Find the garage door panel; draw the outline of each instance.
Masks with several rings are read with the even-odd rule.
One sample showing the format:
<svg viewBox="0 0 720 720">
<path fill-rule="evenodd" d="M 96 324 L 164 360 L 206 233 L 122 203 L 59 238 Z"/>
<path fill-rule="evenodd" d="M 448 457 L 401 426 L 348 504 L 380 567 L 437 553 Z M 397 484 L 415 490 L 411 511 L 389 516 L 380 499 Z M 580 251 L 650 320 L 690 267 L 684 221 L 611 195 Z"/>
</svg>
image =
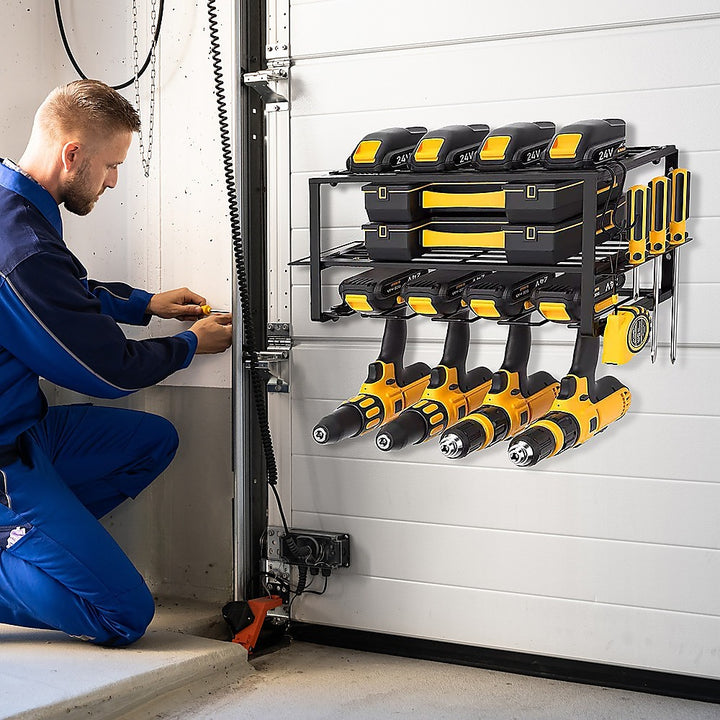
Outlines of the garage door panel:
<svg viewBox="0 0 720 720">
<path fill-rule="evenodd" d="M 713 481 L 692 483 L 622 476 L 602 478 L 592 474 L 570 474 L 548 470 L 539 475 L 510 467 L 502 469 L 462 466 L 442 471 L 438 467 L 396 462 L 391 476 L 382 472 L 383 461 L 375 458 L 349 460 L 342 457 L 298 456 L 293 465 L 293 500 L 295 512 L 333 516 L 348 516 L 423 523 L 615 540 L 677 545 L 700 548 L 717 548 L 720 543 L 720 530 L 716 510 L 720 502 L 720 483 Z M 653 497 L 652 513 L 645 505 L 648 495 Z M 686 517 L 693 517 L 693 523 L 681 522 Z"/>
<path fill-rule="evenodd" d="M 433 44 L 527 33 L 546 33 L 598 27 L 608 24 L 645 23 L 705 14 L 714 9 L 712 4 L 698 0 L 687 2 L 680 8 L 671 0 L 664 0 L 647 5 L 612 0 L 598 7 L 563 3 L 560 10 L 557 3 L 551 4 L 522 0 L 513 3 L 513 11 L 468 0 L 450 0 L 441 6 L 424 7 L 415 0 L 364 0 L 360 11 L 349 13 L 345 0 L 292 0 L 291 43 L 295 56 L 350 52 L 410 44 Z"/>
<path fill-rule="evenodd" d="M 298 619 L 302 621 L 516 651 L 716 678 L 717 656 L 707 640 L 720 634 L 720 619 L 716 617 L 516 594 L 364 577 L 341 571 L 333 576 L 323 597 L 305 596 L 296 603 Z"/>
</svg>

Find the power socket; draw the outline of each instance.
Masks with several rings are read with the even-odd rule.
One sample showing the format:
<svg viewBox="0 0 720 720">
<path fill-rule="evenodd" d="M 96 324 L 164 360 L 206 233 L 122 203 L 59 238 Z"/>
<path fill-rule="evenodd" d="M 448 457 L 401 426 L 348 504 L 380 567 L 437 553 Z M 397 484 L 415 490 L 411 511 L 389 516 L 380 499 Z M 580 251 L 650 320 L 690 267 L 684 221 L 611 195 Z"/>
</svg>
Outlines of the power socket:
<svg viewBox="0 0 720 720">
<path fill-rule="evenodd" d="M 288 536 L 284 534 L 280 535 L 279 554 L 281 559 L 292 565 L 303 566 L 320 570 L 329 570 L 350 565 L 350 538 L 348 534 L 311 530 L 290 529 L 290 536 L 294 539 L 295 548 L 291 547 L 292 543 L 288 544 Z"/>
</svg>

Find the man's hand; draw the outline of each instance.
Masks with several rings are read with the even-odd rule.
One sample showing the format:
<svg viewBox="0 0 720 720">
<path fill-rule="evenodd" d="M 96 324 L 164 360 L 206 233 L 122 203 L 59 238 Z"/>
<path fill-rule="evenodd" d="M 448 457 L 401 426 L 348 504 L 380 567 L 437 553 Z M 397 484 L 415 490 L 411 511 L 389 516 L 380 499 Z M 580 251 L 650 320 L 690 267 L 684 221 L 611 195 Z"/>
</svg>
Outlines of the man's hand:
<svg viewBox="0 0 720 720">
<path fill-rule="evenodd" d="M 223 352 L 231 345 L 232 339 L 232 314 L 216 314 L 205 318 L 194 323 L 189 329 L 194 332 L 198 339 L 196 354 L 210 354 Z"/>
<path fill-rule="evenodd" d="M 161 318 L 175 318 L 179 320 L 194 320 L 203 315 L 202 305 L 206 304 L 206 299 L 186 288 L 180 288 L 165 292 L 153 294 L 147 307 L 146 312 Z"/>
</svg>

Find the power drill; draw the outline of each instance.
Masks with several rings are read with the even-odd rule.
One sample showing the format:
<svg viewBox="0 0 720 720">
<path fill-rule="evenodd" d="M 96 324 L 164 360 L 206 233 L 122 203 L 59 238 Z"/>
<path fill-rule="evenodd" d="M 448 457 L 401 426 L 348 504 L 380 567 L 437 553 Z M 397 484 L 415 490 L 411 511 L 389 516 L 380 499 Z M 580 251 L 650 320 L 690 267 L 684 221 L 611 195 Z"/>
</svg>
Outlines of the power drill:
<svg viewBox="0 0 720 720">
<path fill-rule="evenodd" d="M 482 406 L 464 419 L 444 432 L 440 439 L 440 449 L 443 455 L 451 459 L 462 458 L 474 451 L 483 449 L 503 440 L 512 437 L 549 410 L 561 386 L 549 373 L 542 371 L 526 376 L 531 343 L 531 327 L 524 324 L 511 324 L 509 328 L 503 365 L 492 377 L 492 384 Z"/>
<path fill-rule="evenodd" d="M 595 377 L 600 341 L 599 337 L 582 335 L 578 332 L 574 350 L 572 365 L 568 374 L 561 380 L 559 393 L 548 414 L 513 439 L 508 449 L 510 460 L 516 465 L 523 467 L 533 466 L 542 460 L 584 443 L 626 413 L 630 406 L 631 396 L 629 389 L 614 377 L 608 376 L 595 381 Z"/>
<path fill-rule="evenodd" d="M 367 378 L 355 396 L 342 403 L 335 411 L 321 419 L 313 430 L 313 439 L 320 444 L 334 443 L 344 439 L 358 436 L 376 428 L 394 418 L 407 407 L 418 400 L 429 381 L 430 369 L 427 364 L 419 362 L 403 368 L 403 358 L 407 335 L 406 318 L 402 316 L 387 316 L 378 359 L 369 365 Z"/>
<path fill-rule="evenodd" d="M 396 418 L 382 428 L 376 437 L 376 445 L 380 450 L 387 451 L 400 449 L 410 444 L 419 444 L 438 434 L 479 406 L 488 391 L 492 374 L 488 368 L 480 366 L 466 373 L 466 362 L 470 338 L 469 323 L 462 321 L 449 321 L 442 358 L 438 366 L 434 367 L 430 374 L 430 380 L 419 401 L 407 408 Z"/>
</svg>

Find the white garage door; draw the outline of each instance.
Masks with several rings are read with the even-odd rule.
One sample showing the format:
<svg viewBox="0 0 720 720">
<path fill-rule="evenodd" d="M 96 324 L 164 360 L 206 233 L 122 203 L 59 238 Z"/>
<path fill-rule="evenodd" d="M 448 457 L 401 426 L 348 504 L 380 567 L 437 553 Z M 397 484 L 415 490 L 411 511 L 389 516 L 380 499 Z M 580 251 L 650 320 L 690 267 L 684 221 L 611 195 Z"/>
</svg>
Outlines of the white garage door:
<svg viewBox="0 0 720 720">
<path fill-rule="evenodd" d="M 323 597 L 304 596 L 292 605 L 294 617 L 307 622 L 701 676 L 720 679 L 720 551 L 720 487 L 715 459 L 720 423 L 720 334 L 718 327 L 720 248 L 720 158 L 717 123 L 720 100 L 720 3 L 706 2 L 600 3 L 395 0 L 292 0 L 273 21 L 283 25 L 289 11 L 291 68 L 290 109 L 269 112 L 272 321 L 290 322 L 294 341 L 289 394 L 271 397 L 271 414 L 281 473 L 281 488 L 294 527 L 347 531 L 352 537 L 352 567 L 334 573 Z M 492 127 L 520 120 L 552 120 L 559 126 L 595 116 L 626 119 L 630 145 L 676 144 L 681 164 L 694 172 L 690 233 L 697 241 L 683 253 L 678 362 L 669 364 L 669 308 L 662 306 L 659 360 L 651 365 L 648 350 L 628 365 L 611 369 L 634 393 L 630 414 L 590 443 L 529 470 L 515 469 L 508 461 L 504 444 L 453 463 L 443 460 L 434 442 L 386 455 L 375 448 L 373 434 L 326 447 L 314 443 L 310 434 L 316 421 L 357 391 L 379 349 L 382 321 L 354 316 L 330 324 L 310 321 L 308 268 L 288 268 L 287 261 L 308 256 L 308 179 L 342 167 L 358 140 L 370 131 L 393 126 L 485 123 Z M 367 221 L 359 185 L 323 191 L 324 246 L 361 239 L 360 225 Z M 560 378 L 569 369 L 574 332 L 564 327 L 547 325 L 535 330 L 531 371 L 543 369 Z M 415 317 L 409 324 L 408 360 L 437 364 L 442 353 L 442 324 Z M 482 364 L 496 370 L 502 360 L 505 330 L 485 321 L 473 324 L 469 367 Z M 323 273 L 325 305 L 338 303 L 337 283 L 358 270 L 334 268 Z"/>
</svg>

